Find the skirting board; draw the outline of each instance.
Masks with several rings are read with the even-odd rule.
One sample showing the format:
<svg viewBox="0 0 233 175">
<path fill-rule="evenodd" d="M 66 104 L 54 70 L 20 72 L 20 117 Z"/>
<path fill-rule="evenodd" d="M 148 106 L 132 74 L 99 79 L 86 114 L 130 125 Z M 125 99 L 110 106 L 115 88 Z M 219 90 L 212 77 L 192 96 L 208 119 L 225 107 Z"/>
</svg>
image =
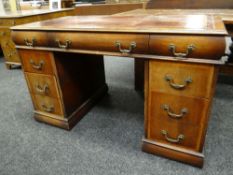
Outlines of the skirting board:
<svg viewBox="0 0 233 175">
<path fill-rule="evenodd" d="M 160 156 L 168 158 L 174 160 L 178 161 L 195 166 L 201 168 L 203 167 L 204 157 L 205 156 L 201 153 L 185 149 L 181 148 L 179 148 L 165 144 L 153 141 L 143 138 L 142 142 L 142 151 Z"/>
</svg>

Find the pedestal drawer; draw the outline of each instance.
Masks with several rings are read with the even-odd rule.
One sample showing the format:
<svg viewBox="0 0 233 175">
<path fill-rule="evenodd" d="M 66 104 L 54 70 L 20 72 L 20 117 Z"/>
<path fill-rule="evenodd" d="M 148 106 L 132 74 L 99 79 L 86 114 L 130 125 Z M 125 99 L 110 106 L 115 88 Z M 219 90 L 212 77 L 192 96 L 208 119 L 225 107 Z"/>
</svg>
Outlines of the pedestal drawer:
<svg viewBox="0 0 233 175">
<path fill-rule="evenodd" d="M 209 101 L 205 99 L 186 97 L 162 93 L 154 92 L 153 91 L 149 93 L 151 98 L 150 103 L 151 108 L 149 110 L 149 120 L 153 122 L 154 124 L 154 120 L 167 122 L 168 123 L 175 123 L 173 124 L 178 125 L 185 126 L 186 124 L 193 125 L 199 125 L 204 124 L 205 120 L 208 115 Z"/>
<path fill-rule="evenodd" d="M 44 74 L 54 74 L 54 68 L 53 64 L 54 64 L 53 56 L 51 52 L 42 51 L 28 50 L 19 50 L 19 52 L 24 70 L 24 71 L 28 72 L 32 72 Z"/>
<path fill-rule="evenodd" d="M 212 79 L 216 72 L 215 71 L 214 66 L 210 65 L 192 64 L 187 64 L 180 62 L 176 62 L 162 61 L 164 62 L 156 61 L 150 61 L 149 66 L 149 89 L 159 92 L 165 92 L 169 94 L 204 98 L 210 98 L 212 91 L 213 83 Z"/>
<path fill-rule="evenodd" d="M 164 120 L 160 120 L 154 119 L 155 120 L 151 120 L 149 126 L 147 135 L 148 139 L 168 144 L 173 145 L 180 147 L 183 147 L 197 151 L 200 151 L 201 131 L 202 131 L 200 127 L 201 126 L 196 126 L 188 124 L 184 125 L 182 125 L 178 123 L 171 123 Z"/>
<path fill-rule="evenodd" d="M 52 47 L 56 47 L 62 49 L 69 49 L 67 48 L 76 49 L 86 50 L 101 51 L 109 51 L 113 52 L 130 53 L 148 53 L 148 49 L 149 35 L 141 34 L 120 34 L 92 33 L 78 33 L 66 32 L 62 33 L 52 32 L 50 33 L 49 34 L 49 45 Z"/>
<path fill-rule="evenodd" d="M 31 94 L 33 101 L 33 105 L 34 103 L 35 110 L 39 110 L 40 111 L 59 115 L 64 116 L 63 108 L 60 100 L 58 99 L 45 96 L 41 95 L 37 95 Z"/>
<path fill-rule="evenodd" d="M 225 41 L 224 37 L 220 36 L 221 37 L 215 36 L 201 36 L 173 35 L 167 36 L 169 35 L 151 35 L 149 45 L 150 53 L 158 55 L 177 57 L 192 58 L 216 59 L 220 59 L 223 55 L 225 51 Z"/>
<path fill-rule="evenodd" d="M 29 89 L 31 93 L 48 96 L 56 98 L 58 98 L 60 97 L 58 88 L 57 86 L 57 82 L 55 77 L 51 75 L 44 75 L 33 73 L 29 73 L 25 72 L 26 79 L 28 82 Z"/>
</svg>

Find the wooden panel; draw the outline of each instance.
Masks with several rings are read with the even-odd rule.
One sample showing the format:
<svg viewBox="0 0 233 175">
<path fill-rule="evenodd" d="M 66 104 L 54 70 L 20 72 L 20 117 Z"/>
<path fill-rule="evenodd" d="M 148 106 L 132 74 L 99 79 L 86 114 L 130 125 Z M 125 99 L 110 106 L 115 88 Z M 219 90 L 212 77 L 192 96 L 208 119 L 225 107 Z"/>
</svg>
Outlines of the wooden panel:
<svg viewBox="0 0 233 175">
<path fill-rule="evenodd" d="M 58 42 L 57 44 L 56 40 L 60 40 L 60 44 L 64 45 L 66 44 L 66 40 L 69 40 L 71 43 L 69 47 L 70 48 L 81 49 L 85 50 L 106 51 L 110 51 L 119 52 L 118 46 L 117 48 L 116 46 L 116 42 L 122 43 L 121 44 L 122 49 L 129 49 L 132 42 L 136 42 L 136 47 L 133 49 L 131 53 L 147 53 L 148 49 L 149 35 L 137 34 L 119 34 L 113 33 L 109 34 L 93 33 L 84 33 L 80 32 L 80 33 L 65 32 L 61 33 L 56 32 L 52 32 L 48 34 L 49 38 L 49 45 L 52 47 L 59 47 Z"/>
<path fill-rule="evenodd" d="M 176 125 L 186 126 L 186 124 L 195 125 L 200 125 L 204 123 L 205 119 L 205 117 L 209 115 L 208 114 L 209 100 L 194 98 L 186 97 L 182 97 L 174 95 L 164 93 L 152 92 L 154 91 L 150 92 L 150 99 L 151 99 L 150 103 L 151 108 L 149 109 L 149 113 L 148 115 L 150 119 L 149 119 L 153 124 L 155 120 L 160 121 L 164 120 L 163 121 L 167 123 L 172 123 Z M 183 117 L 177 117 L 172 114 L 180 115 Z M 169 109 L 166 108 L 168 107 Z"/>
<path fill-rule="evenodd" d="M 51 52 L 42 51 L 26 50 L 19 50 L 19 52 L 24 70 L 24 71 L 28 72 L 32 72 L 46 74 L 54 74 L 53 63 L 53 56 Z"/>
<path fill-rule="evenodd" d="M 105 79 L 103 57 L 102 55 L 95 55 L 79 54 L 67 53 L 58 52 L 54 53 L 56 68 L 57 66 L 57 71 L 58 81 L 61 89 L 66 115 L 68 116 L 70 115 L 88 100 L 93 100 L 92 97 L 97 91 L 97 90 L 101 89 L 106 86 Z"/>
<path fill-rule="evenodd" d="M 40 111 L 49 113 L 59 115 L 64 116 L 63 108 L 60 100 L 58 99 L 45 96 L 41 95 L 37 95 L 31 94 L 33 101 L 33 105 L 34 103 L 35 110 L 39 110 Z"/>
<path fill-rule="evenodd" d="M 6 26 L 4 27 L 9 26 L 13 26 L 15 24 L 15 20 L 13 19 L 1 19 L 0 22 L 0 26 Z"/>
<path fill-rule="evenodd" d="M 226 0 L 222 1 L 216 0 L 195 0 L 197 1 L 189 0 L 151 0 L 149 1 L 145 8 L 149 9 L 152 8 L 154 9 L 157 8 L 165 9 L 170 8 L 202 8 L 218 8 L 216 9 L 224 8 L 228 9 L 233 8 L 233 4 L 232 0 Z"/>
<path fill-rule="evenodd" d="M 194 47 L 193 51 L 189 53 L 186 57 L 192 58 L 215 59 L 220 59 L 223 55 L 225 51 L 225 38 L 221 37 L 212 36 L 195 36 L 175 35 L 151 35 L 150 38 L 150 44 L 149 42 L 150 52 L 153 54 L 167 56 L 174 56 L 173 52 L 169 49 L 169 45 L 174 45 L 175 47 L 174 51 L 178 53 L 182 53 L 186 54 L 189 46 L 193 45 Z"/>
<path fill-rule="evenodd" d="M 26 71 L 25 75 L 28 82 L 30 92 L 36 94 L 48 96 L 56 98 L 58 98 L 60 97 L 57 85 L 56 78 L 54 76 L 48 75 L 44 75 L 33 73 L 27 73 Z"/>
<path fill-rule="evenodd" d="M 187 64 L 180 62 L 168 62 L 150 61 L 149 69 L 150 73 L 149 81 L 150 83 L 150 90 L 153 90 L 159 92 L 164 92 L 175 95 L 193 97 L 210 98 L 212 94 L 212 79 L 214 75 L 214 66 L 210 65 L 192 64 Z M 192 82 L 188 83 L 184 88 L 180 89 L 175 89 L 170 86 L 170 82 L 172 83 L 179 84 L 186 84 L 184 81 L 188 79 L 191 78 Z M 172 78 L 171 82 L 167 81 L 165 77 L 170 77 Z"/>
<path fill-rule="evenodd" d="M 75 15 L 106 15 L 110 15 L 118 13 L 135 9 L 138 9 L 143 7 L 143 4 L 141 3 L 131 3 L 127 4 L 107 4 L 95 5 L 79 6 L 75 7 Z"/>
</svg>

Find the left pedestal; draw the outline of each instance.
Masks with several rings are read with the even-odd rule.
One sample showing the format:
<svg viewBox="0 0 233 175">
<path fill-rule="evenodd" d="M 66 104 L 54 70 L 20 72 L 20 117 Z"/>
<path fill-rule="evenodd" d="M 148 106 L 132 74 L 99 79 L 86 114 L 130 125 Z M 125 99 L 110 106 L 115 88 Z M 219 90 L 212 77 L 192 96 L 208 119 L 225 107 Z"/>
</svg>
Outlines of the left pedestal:
<svg viewBox="0 0 233 175">
<path fill-rule="evenodd" d="M 35 111 L 35 119 L 39 121 L 69 130 L 84 116 L 98 99 L 107 92 L 107 87 L 105 80 L 103 56 L 86 55 L 69 53 L 28 50 L 22 50 L 18 50 L 20 55 L 25 76 L 33 103 Z"/>
</svg>

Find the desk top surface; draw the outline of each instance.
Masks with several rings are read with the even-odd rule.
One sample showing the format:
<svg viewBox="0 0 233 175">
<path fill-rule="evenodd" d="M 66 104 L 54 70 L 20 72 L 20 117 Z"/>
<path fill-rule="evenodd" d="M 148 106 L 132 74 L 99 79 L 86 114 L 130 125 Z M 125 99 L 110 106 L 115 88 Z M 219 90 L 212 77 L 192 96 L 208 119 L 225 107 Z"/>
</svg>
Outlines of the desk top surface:
<svg viewBox="0 0 233 175">
<path fill-rule="evenodd" d="M 221 19 L 210 15 L 147 15 L 129 15 L 97 16 L 71 16 L 65 17 L 39 22 L 31 23 L 13 27 L 10 29 L 17 30 L 28 30 L 51 31 L 68 31 L 101 32 L 113 32 L 136 33 L 153 33 L 192 34 L 206 34 L 225 35 L 226 31 Z"/>
<path fill-rule="evenodd" d="M 137 10 L 133 10 L 117 14 L 115 14 L 120 16 L 129 15 L 190 15 L 188 14 L 197 15 L 212 15 L 221 17 L 224 22 L 224 23 L 233 24 L 233 9 L 135 9 Z"/>
<path fill-rule="evenodd" d="M 0 11 L 0 18 L 4 19 L 4 18 L 8 19 L 9 18 L 18 18 L 32 16 L 36 15 L 47 14 L 57 12 L 59 12 L 73 10 L 72 8 L 67 8 L 65 9 L 56 10 L 42 9 L 26 10 L 10 11 Z"/>
</svg>

